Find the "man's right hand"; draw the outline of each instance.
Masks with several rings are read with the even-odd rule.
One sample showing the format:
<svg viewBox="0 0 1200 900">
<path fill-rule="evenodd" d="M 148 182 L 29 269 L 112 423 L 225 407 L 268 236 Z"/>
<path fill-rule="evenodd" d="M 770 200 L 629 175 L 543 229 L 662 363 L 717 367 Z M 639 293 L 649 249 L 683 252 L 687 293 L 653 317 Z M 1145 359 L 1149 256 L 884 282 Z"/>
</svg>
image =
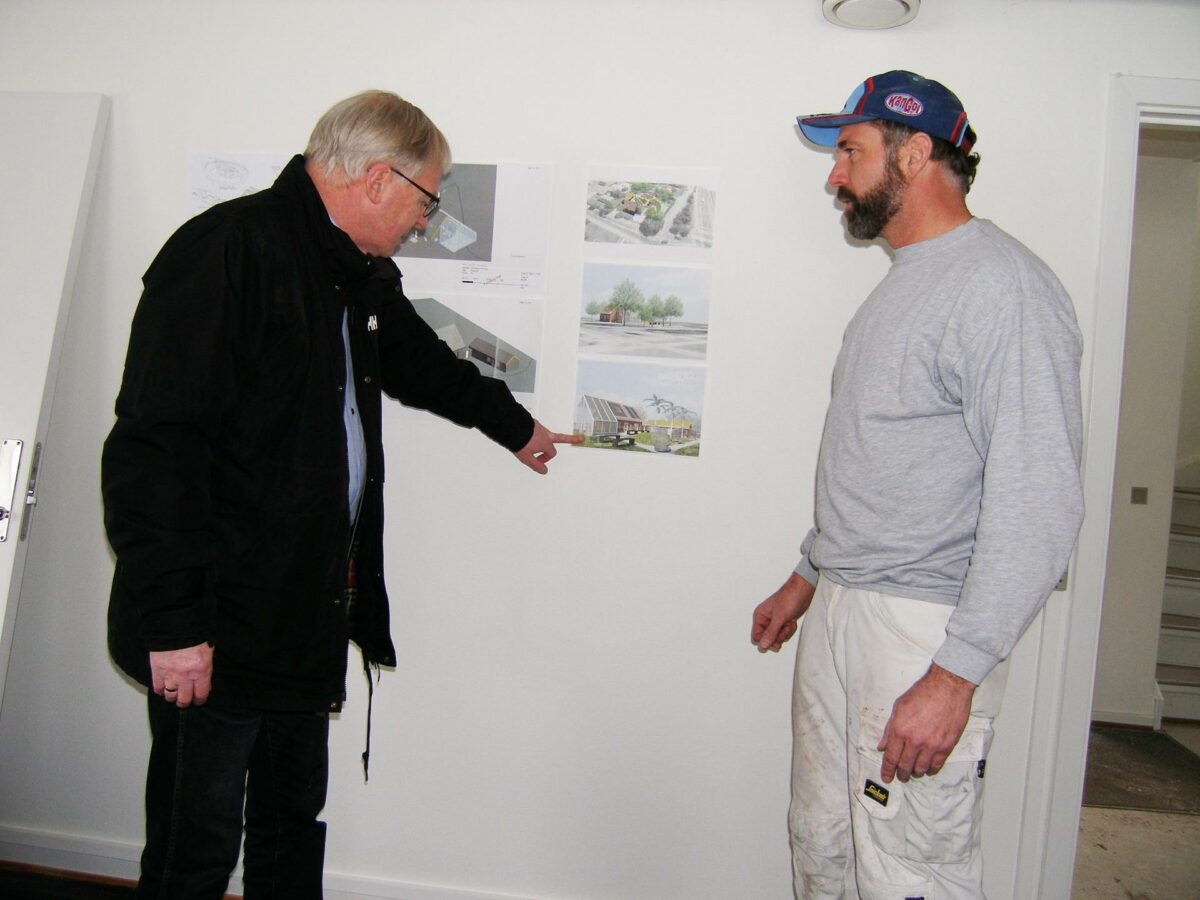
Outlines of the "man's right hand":
<svg viewBox="0 0 1200 900">
<path fill-rule="evenodd" d="M 153 690 L 168 702 L 184 708 L 193 704 L 202 705 L 208 698 L 211 686 L 213 647 L 209 644 L 203 643 L 189 648 L 166 651 L 150 651 L 149 656 Z"/>
<path fill-rule="evenodd" d="M 753 614 L 751 638 L 761 652 L 778 652 L 784 643 L 796 633 L 798 619 L 807 611 L 815 592 L 815 586 L 794 572 L 781 587 L 756 607 Z"/>
</svg>

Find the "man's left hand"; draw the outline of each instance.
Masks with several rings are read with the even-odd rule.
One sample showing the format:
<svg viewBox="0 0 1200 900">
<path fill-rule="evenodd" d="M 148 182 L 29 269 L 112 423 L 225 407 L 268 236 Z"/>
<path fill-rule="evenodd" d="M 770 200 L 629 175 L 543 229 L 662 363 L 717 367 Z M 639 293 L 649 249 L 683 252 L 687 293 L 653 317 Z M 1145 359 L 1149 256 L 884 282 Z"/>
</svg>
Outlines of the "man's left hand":
<svg viewBox="0 0 1200 900">
<path fill-rule="evenodd" d="M 975 684 L 932 663 L 928 672 L 895 701 L 881 741 L 877 749 L 884 752 L 881 777 L 888 784 L 897 776 L 903 783 L 911 778 L 937 774 L 961 736 L 969 717 Z"/>
<path fill-rule="evenodd" d="M 547 463 L 557 455 L 555 444 L 580 444 L 584 438 L 580 435 L 570 435 L 550 432 L 535 420 L 533 434 L 525 446 L 514 454 L 517 459 L 534 471 L 540 474 L 547 474 Z"/>
</svg>

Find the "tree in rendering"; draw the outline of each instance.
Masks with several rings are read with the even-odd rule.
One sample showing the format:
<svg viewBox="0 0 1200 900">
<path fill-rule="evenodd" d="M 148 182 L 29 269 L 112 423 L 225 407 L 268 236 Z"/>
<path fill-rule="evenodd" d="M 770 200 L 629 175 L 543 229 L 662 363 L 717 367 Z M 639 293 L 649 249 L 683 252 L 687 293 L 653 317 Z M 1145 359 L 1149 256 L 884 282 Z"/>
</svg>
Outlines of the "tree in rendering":
<svg viewBox="0 0 1200 900">
<path fill-rule="evenodd" d="M 629 313 L 638 311 L 644 302 L 644 296 L 631 279 L 626 278 L 615 287 L 608 303 L 608 308 L 620 313 L 623 326 L 627 321 Z"/>
<path fill-rule="evenodd" d="M 669 325 L 670 319 L 681 317 L 684 313 L 684 309 L 682 301 L 678 296 L 672 294 L 663 301 L 663 318 Z"/>
<path fill-rule="evenodd" d="M 652 325 L 657 322 L 661 322 L 664 316 L 664 304 L 662 299 L 659 295 L 655 294 L 645 301 L 641 313 L 642 318 L 647 324 Z"/>
<path fill-rule="evenodd" d="M 660 209 L 652 207 L 648 207 L 645 212 L 643 219 L 639 226 L 639 230 L 642 235 L 646 237 L 652 237 L 660 231 L 664 222 L 664 216 Z"/>
</svg>

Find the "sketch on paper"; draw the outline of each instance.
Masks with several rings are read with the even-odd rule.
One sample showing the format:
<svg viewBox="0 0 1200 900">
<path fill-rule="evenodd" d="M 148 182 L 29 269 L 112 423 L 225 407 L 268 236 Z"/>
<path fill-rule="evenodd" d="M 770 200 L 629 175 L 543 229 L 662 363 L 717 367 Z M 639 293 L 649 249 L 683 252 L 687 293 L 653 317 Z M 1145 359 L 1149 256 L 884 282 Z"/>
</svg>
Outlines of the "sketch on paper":
<svg viewBox="0 0 1200 900">
<path fill-rule="evenodd" d="M 587 243 L 640 245 L 665 248 L 686 247 L 712 249 L 716 195 L 714 190 L 701 184 L 659 181 L 630 177 L 626 178 L 591 178 L 587 190 L 584 239 Z"/>
<path fill-rule="evenodd" d="M 418 314 L 450 348 L 458 358 L 470 360 L 482 374 L 505 382 L 513 393 L 533 394 L 536 382 L 536 360 L 528 353 L 515 347 L 459 312 L 432 298 L 419 298 L 411 301 Z"/>
<path fill-rule="evenodd" d="M 573 430 L 586 438 L 581 446 L 678 456 L 699 456 L 705 372 L 701 367 L 651 365 L 581 360 L 579 365 Z"/>
<path fill-rule="evenodd" d="M 579 351 L 586 354 L 649 357 L 701 361 L 706 359 L 712 271 L 708 268 L 653 266 L 599 263 L 585 263 L 580 312 Z"/>
<path fill-rule="evenodd" d="M 497 165 L 457 164 L 440 184 L 441 205 L 423 233 L 415 230 L 397 254 L 397 258 L 470 261 L 481 262 L 491 261 L 497 196 Z"/>
<path fill-rule="evenodd" d="M 271 186 L 289 160 L 290 156 L 279 154 L 194 154 L 189 159 L 188 186 L 188 215 L 195 215 L 216 204 L 231 199 L 252 194 Z"/>
</svg>

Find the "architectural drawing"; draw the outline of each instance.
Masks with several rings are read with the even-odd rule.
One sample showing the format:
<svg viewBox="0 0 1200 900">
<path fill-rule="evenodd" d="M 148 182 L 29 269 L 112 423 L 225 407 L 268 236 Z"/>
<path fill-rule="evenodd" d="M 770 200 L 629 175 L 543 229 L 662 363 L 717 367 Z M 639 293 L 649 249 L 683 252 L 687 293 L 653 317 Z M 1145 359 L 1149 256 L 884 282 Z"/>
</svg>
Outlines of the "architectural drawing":
<svg viewBox="0 0 1200 900">
<path fill-rule="evenodd" d="M 710 170 L 691 170 L 677 171 L 593 166 L 589 169 L 584 228 L 585 245 L 628 245 L 672 256 L 682 250 L 710 251 L 713 245 L 716 198 L 716 174 Z M 613 250 L 603 251 L 593 247 L 594 253 L 611 257 Z"/>
<path fill-rule="evenodd" d="M 645 365 L 582 360 L 580 364 L 573 429 L 586 438 L 583 446 L 588 447 L 681 456 L 698 456 L 700 452 L 701 424 L 705 371 L 702 367 Z"/>
<path fill-rule="evenodd" d="M 187 187 L 187 210 L 189 215 L 195 215 L 220 202 L 260 191 L 271 186 L 291 157 L 284 154 L 252 154 L 193 154 L 189 159 Z"/>
<path fill-rule="evenodd" d="M 711 272 L 707 267 L 652 266 L 604 263 L 585 263 L 580 307 L 579 352 L 590 355 L 648 357 L 701 361 L 706 360 Z"/>
<path fill-rule="evenodd" d="M 420 316 L 450 348 L 459 358 L 471 360 L 483 375 L 504 381 L 514 393 L 532 394 L 535 390 L 537 361 L 529 354 L 513 346 L 460 313 L 432 298 L 419 298 L 411 301 Z"/>
<path fill-rule="evenodd" d="M 395 258 L 405 276 L 406 291 L 442 296 L 451 292 L 484 294 L 496 297 L 539 297 L 544 294 L 549 238 L 549 216 L 552 169 L 547 165 L 510 163 L 498 164 L 457 163 L 440 185 L 441 206 L 424 231 L 412 233 Z"/>
<path fill-rule="evenodd" d="M 441 206 L 423 233 L 415 231 L 402 246 L 396 258 L 403 268 L 403 259 L 421 259 L 484 262 L 492 261 L 497 195 L 497 165 L 456 164 L 442 182 L 440 188 Z"/>
</svg>

